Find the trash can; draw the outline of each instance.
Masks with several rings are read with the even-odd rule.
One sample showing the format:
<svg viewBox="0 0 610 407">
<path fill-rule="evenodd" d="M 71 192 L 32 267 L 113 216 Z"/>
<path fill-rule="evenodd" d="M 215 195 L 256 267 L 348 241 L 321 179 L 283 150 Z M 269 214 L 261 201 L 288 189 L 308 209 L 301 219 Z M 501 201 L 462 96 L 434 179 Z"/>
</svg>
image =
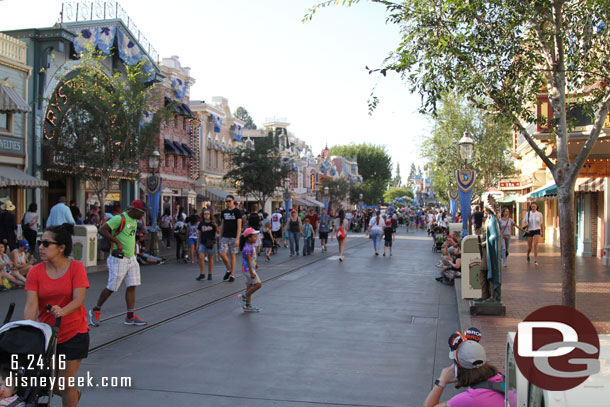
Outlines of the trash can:
<svg viewBox="0 0 610 407">
<path fill-rule="evenodd" d="M 481 297 L 481 286 L 479 278 L 479 274 L 481 262 L 481 257 L 479 249 L 478 237 L 475 235 L 470 235 L 462 238 L 461 249 L 461 279 L 462 299 L 472 299 Z"/>
<path fill-rule="evenodd" d="M 76 260 L 83 262 L 86 267 L 97 265 L 97 237 L 98 231 L 96 226 L 92 225 L 75 225 L 74 229 L 72 257 Z"/>
</svg>

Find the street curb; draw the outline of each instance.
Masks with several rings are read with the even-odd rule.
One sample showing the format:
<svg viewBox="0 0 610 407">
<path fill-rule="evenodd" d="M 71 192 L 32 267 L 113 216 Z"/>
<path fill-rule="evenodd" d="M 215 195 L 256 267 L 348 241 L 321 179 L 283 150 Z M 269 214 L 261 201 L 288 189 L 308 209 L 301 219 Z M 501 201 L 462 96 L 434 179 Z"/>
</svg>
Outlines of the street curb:
<svg viewBox="0 0 610 407">
<path fill-rule="evenodd" d="M 462 299 L 461 278 L 460 281 L 455 283 L 454 286 L 456 295 L 456 299 L 458 310 L 459 323 L 461 332 L 473 326 L 472 323 L 470 313 L 470 304 L 468 300 Z"/>
</svg>

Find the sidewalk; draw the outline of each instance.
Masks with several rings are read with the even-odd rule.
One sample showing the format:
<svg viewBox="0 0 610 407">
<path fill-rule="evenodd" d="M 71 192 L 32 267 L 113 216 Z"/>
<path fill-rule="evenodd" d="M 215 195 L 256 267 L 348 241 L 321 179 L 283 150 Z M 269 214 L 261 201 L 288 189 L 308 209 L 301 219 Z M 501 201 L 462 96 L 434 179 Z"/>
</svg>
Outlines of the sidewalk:
<svg viewBox="0 0 610 407">
<path fill-rule="evenodd" d="M 502 269 L 502 300 L 506 308 L 506 317 L 482 316 L 471 316 L 470 324 L 481 329 L 483 336 L 482 343 L 486 349 L 490 362 L 505 372 L 504 362 L 506 334 L 510 331 L 516 331 L 518 323 L 535 310 L 544 306 L 561 304 L 561 259 L 559 249 L 550 245 L 539 245 L 539 267 L 534 266 L 532 252 L 532 262 L 528 264 L 526 260 L 527 242 L 513 239 L 510 246 L 510 254 L 507 262 L 508 266 Z M 577 309 L 585 314 L 594 324 L 599 334 L 610 334 L 610 267 L 602 266 L 601 259 L 594 257 L 588 258 L 576 257 Z M 461 295 L 457 298 L 460 309 L 462 330 L 468 328 L 468 317 L 469 301 L 461 299 Z"/>
</svg>

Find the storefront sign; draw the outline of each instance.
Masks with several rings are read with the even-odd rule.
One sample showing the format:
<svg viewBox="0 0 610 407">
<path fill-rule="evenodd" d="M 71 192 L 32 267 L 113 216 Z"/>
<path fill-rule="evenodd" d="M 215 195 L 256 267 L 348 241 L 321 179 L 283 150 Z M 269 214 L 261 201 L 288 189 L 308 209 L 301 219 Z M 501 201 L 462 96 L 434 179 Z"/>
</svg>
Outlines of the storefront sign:
<svg viewBox="0 0 610 407">
<path fill-rule="evenodd" d="M 520 188 L 521 186 L 521 182 L 519 181 L 514 181 L 512 182 L 500 182 L 500 188 Z"/>
<path fill-rule="evenodd" d="M 610 162 L 603 160 L 605 161 L 586 161 L 577 177 L 583 178 L 586 177 L 594 178 L 599 177 L 610 177 Z"/>
<path fill-rule="evenodd" d="M 23 156 L 25 155 L 24 144 L 24 140 L 21 138 L 10 137 L 0 136 L 0 153 Z"/>
</svg>

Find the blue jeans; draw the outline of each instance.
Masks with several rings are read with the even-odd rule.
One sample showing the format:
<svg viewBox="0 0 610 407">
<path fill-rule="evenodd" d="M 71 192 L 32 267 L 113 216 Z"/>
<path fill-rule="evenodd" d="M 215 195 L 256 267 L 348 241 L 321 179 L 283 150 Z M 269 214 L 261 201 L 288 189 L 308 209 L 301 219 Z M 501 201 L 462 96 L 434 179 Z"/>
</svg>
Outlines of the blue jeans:
<svg viewBox="0 0 610 407">
<path fill-rule="evenodd" d="M 370 235 L 372 238 L 375 252 L 377 252 L 381 246 L 381 242 L 383 234 L 384 233 L 375 230 L 371 230 Z"/>
<path fill-rule="evenodd" d="M 294 255 L 298 254 L 299 248 L 300 232 L 289 232 L 290 250 L 292 255 Z"/>
<path fill-rule="evenodd" d="M 506 253 L 508 250 L 510 243 L 510 237 L 508 238 L 503 237 L 502 242 L 503 242 L 502 253 L 502 258 L 503 264 L 506 264 L 506 260 L 507 258 Z"/>
<path fill-rule="evenodd" d="M 313 253 L 313 247 L 314 241 L 312 236 L 309 237 L 305 238 L 304 239 L 304 244 L 303 251 L 303 255 L 308 255 Z"/>
</svg>

